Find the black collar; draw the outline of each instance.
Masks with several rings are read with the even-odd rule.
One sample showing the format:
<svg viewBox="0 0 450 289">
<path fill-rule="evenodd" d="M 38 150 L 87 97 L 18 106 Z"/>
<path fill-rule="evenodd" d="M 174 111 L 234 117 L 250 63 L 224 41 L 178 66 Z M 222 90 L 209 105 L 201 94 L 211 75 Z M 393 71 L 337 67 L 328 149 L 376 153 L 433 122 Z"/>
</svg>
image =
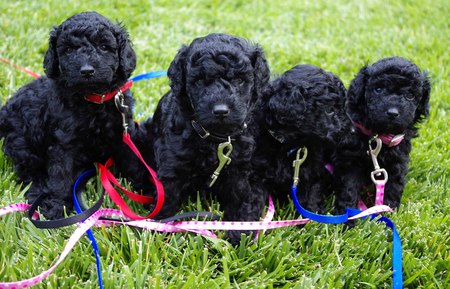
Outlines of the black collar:
<svg viewBox="0 0 450 289">
<path fill-rule="evenodd" d="M 192 120 L 191 123 L 192 126 L 199 136 L 203 139 L 211 140 L 212 141 L 218 143 L 226 142 L 230 140 L 235 141 L 235 138 L 230 138 L 230 136 L 218 134 L 215 134 L 208 131 L 201 125 L 194 120 Z M 235 135 L 241 134 L 246 127 L 247 126 L 244 122 L 243 129 L 237 134 Z"/>
<path fill-rule="evenodd" d="M 272 138 L 273 138 L 280 143 L 283 144 L 287 141 L 286 140 L 283 136 L 279 135 L 276 134 L 273 130 L 267 129 L 267 131 Z"/>
</svg>

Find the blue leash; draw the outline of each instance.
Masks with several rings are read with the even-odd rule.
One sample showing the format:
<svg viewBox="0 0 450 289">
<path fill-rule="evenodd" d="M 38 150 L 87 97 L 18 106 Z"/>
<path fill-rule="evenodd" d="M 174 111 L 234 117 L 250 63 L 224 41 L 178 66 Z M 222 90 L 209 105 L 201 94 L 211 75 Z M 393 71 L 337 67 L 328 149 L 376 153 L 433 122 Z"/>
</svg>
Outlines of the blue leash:
<svg viewBox="0 0 450 289">
<path fill-rule="evenodd" d="M 399 235 L 393 222 L 388 218 L 383 216 L 375 221 L 380 222 L 384 222 L 388 227 L 392 229 L 393 233 L 392 260 L 393 281 L 392 286 L 393 289 L 399 289 L 403 288 L 403 278 L 402 255 L 402 244 L 401 239 Z M 297 196 L 297 186 L 293 185 L 291 188 L 291 197 L 293 201 L 294 205 L 297 210 L 302 216 L 314 221 L 322 223 L 331 224 L 336 224 L 345 223 L 348 219 L 348 218 L 356 215 L 362 212 L 361 210 L 347 208 L 345 214 L 336 216 L 316 214 L 305 209 L 301 206 Z M 371 218 L 377 217 L 377 215 L 372 215 Z"/>
<path fill-rule="evenodd" d="M 350 214 L 349 215 L 350 211 L 348 208 L 346 213 L 341 215 L 323 215 L 314 213 L 306 209 L 301 206 L 297 197 L 297 186 L 292 185 L 291 190 L 291 196 L 293 200 L 294 204 L 295 207 L 300 214 L 304 217 L 317 222 L 329 224 L 339 224 L 347 222 Z"/>
<path fill-rule="evenodd" d="M 129 79 L 133 81 L 134 82 L 138 82 L 138 81 L 150 79 L 159 77 L 168 75 L 167 74 L 167 71 L 161 70 L 159 71 L 157 71 L 145 73 L 134 76 Z"/>
<path fill-rule="evenodd" d="M 95 169 L 89 169 L 80 175 L 75 182 L 73 188 L 73 195 L 74 205 L 77 213 L 80 214 L 82 211 L 80 204 L 78 201 L 77 196 L 78 187 L 80 186 L 80 182 L 85 182 L 96 175 Z M 99 286 L 102 289 L 104 288 L 103 283 L 101 269 L 100 254 L 98 245 L 96 240 L 91 229 L 89 229 L 86 233 L 91 242 L 92 248 L 93 248 L 96 260 L 98 278 Z"/>
</svg>

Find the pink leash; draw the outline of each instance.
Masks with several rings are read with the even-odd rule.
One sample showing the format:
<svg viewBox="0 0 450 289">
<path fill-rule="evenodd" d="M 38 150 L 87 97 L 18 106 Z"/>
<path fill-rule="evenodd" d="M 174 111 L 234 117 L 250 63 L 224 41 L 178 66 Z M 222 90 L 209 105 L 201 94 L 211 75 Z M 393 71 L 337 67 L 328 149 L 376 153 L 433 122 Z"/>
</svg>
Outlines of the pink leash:
<svg viewBox="0 0 450 289">
<path fill-rule="evenodd" d="M 404 140 L 405 134 L 398 134 L 398 135 L 382 133 L 378 134 L 375 133 L 371 130 L 365 127 L 361 123 L 353 122 L 353 125 L 357 128 L 364 134 L 371 137 L 369 141 L 369 151 L 374 167 L 374 171 L 372 171 L 371 176 L 372 180 L 375 185 L 376 189 L 376 194 L 375 205 L 382 205 L 384 201 L 384 193 L 385 185 L 388 179 L 388 175 L 385 169 L 381 168 L 378 163 L 377 158 L 383 144 L 389 147 L 397 146 Z M 358 205 L 360 209 L 367 208 L 362 200 L 360 200 Z M 376 145 L 375 148 L 371 146 L 375 142 Z"/>
<path fill-rule="evenodd" d="M 110 217 L 120 218 L 126 220 L 127 218 L 121 211 L 113 209 L 102 209 L 96 212 L 82 223 L 79 223 L 77 228 L 69 239 L 60 256 L 52 266 L 40 274 L 22 281 L 4 282 L 0 282 L 0 289 L 13 289 L 26 288 L 37 284 L 50 275 L 56 268 L 67 256 L 87 230 L 94 226 L 96 227 L 116 225 L 126 225 L 147 230 L 152 230 L 160 232 L 194 232 L 212 238 L 217 238 L 210 230 L 266 230 L 305 224 L 310 221 L 309 219 L 269 221 L 273 216 L 273 203 L 270 198 L 268 212 L 263 221 L 184 221 L 165 223 L 156 222 L 148 219 L 144 220 L 132 221 L 101 220 L 102 217 Z M 31 207 L 27 204 L 19 203 L 0 209 L 0 217 L 15 212 L 25 212 Z M 393 211 L 387 206 L 375 206 L 349 219 L 356 219 L 375 214 Z"/>
<path fill-rule="evenodd" d="M 374 135 L 369 141 L 369 154 L 372 160 L 373 166 L 374 164 L 374 169 L 371 173 L 371 179 L 375 186 L 376 190 L 375 203 L 374 201 L 375 206 L 382 205 L 384 204 L 385 185 L 388 180 L 388 175 L 387 171 L 383 168 L 381 168 L 378 162 L 377 157 L 381 150 L 383 143 L 385 143 L 381 137 Z M 366 210 L 367 208 L 364 202 L 360 199 L 358 203 L 358 208 L 361 210 Z M 329 164 L 325 164 L 325 167 L 330 174 L 333 174 L 334 169 L 332 164 L 327 163 Z M 373 143 L 375 146 L 373 147 Z"/>
</svg>

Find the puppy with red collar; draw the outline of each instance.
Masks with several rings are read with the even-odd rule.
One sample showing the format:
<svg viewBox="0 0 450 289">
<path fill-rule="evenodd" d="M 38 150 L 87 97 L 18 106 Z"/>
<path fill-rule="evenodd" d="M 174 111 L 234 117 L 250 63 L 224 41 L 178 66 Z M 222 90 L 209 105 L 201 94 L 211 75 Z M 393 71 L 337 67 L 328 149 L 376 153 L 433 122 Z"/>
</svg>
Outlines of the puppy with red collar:
<svg viewBox="0 0 450 289">
<path fill-rule="evenodd" d="M 120 24 L 115 24 L 96 12 L 84 12 L 72 16 L 51 31 L 49 39 L 49 46 L 44 59 L 45 75 L 23 86 L 14 94 L 0 110 L 0 138 L 4 138 L 3 151 L 13 162 L 15 171 L 22 182 L 31 184 L 26 194 L 27 200 L 31 203 L 41 199 L 41 211 L 48 219 L 57 219 L 64 216 L 64 207 L 68 212 L 73 208 L 71 190 L 76 177 L 95 162 L 104 162 L 111 156 L 119 158 L 123 155 L 122 135 L 124 128 L 134 126 L 131 109 L 119 111 L 114 98 L 120 97 L 121 108 L 131 108 L 133 101 L 128 89 L 130 85 L 129 78 L 136 66 L 136 57 L 127 32 Z"/>
</svg>

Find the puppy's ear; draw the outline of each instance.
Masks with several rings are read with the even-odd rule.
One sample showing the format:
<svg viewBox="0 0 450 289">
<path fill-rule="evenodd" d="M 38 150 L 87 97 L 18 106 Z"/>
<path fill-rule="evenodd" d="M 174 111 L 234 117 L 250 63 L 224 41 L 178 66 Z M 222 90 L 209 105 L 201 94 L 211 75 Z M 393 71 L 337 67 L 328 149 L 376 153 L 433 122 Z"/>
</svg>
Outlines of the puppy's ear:
<svg viewBox="0 0 450 289">
<path fill-rule="evenodd" d="M 268 102 L 269 115 L 278 123 L 284 126 L 292 126 L 301 125 L 299 122 L 303 120 L 303 116 L 307 108 L 307 105 L 305 99 L 306 92 L 304 88 L 300 86 L 288 87 L 280 81 L 277 86 L 273 88 L 272 94 Z M 275 125 L 273 123 L 269 125 Z"/>
<path fill-rule="evenodd" d="M 336 87 L 338 87 L 338 92 L 339 96 L 343 99 L 345 99 L 347 93 L 347 89 L 346 88 L 342 82 L 339 78 L 335 76 L 334 78 Z"/>
<path fill-rule="evenodd" d="M 56 44 L 59 33 L 59 27 L 54 27 L 52 31 L 50 32 L 49 41 L 49 45 L 44 58 L 43 65 L 46 74 L 48 78 L 52 79 L 56 79 L 60 74 L 59 65 L 59 61 L 58 54 L 56 48 Z"/>
<path fill-rule="evenodd" d="M 169 66 L 167 74 L 170 80 L 170 86 L 173 94 L 178 97 L 185 95 L 186 87 L 186 72 L 187 58 L 186 60 L 188 50 L 188 46 L 182 46 L 173 60 Z"/>
<path fill-rule="evenodd" d="M 422 94 L 420 100 L 420 101 L 416 110 L 415 117 L 415 122 L 419 121 L 428 116 L 429 114 L 429 102 L 431 87 L 428 74 L 426 72 L 422 73 L 423 78 L 422 83 Z"/>
<path fill-rule="evenodd" d="M 252 99 L 252 103 L 256 102 L 257 99 L 261 97 L 263 92 L 269 81 L 270 77 L 270 70 L 265 57 L 262 49 L 259 45 L 255 45 L 253 53 L 251 57 L 252 64 L 254 71 L 254 83 Z"/>
<path fill-rule="evenodd" d="M 346 106 L 351 117 L 353 121 L 362 121 L 365 116 L 365 94 L 367 82 L 370 76 L 368 72 L 368 66 L 366 65 L 361 69 L 356 76 L 351 82 L 347 93 Z"/>
<path fill-rule="evenodd" d="M 117 23 L 115 34 L 119 48 L 118 55 L 119 53 L 119 64 L 118 71 L 122 79 L 128 79 L 136 68 L 136 55 L 134 49 L 132 48 L 132 44 L 128 33 L 123 26 Z"/>
<path fill-rule="evenodd" d="M 279 79 L 275 79 L 267 86 L 263 92 L 262 98 L 258 100 L 256 104 L 260 110 L 259 112 L 261 113 L 265 120 L 265 122 L 268 128 L 272 128 L 274 124 L 274 120 L 273 115 L 271 112 L 270 106 L 271 97 L 276 93 L 275 89 L 276 90 L 274 86 L 276 81 Z"/>
</svg>

